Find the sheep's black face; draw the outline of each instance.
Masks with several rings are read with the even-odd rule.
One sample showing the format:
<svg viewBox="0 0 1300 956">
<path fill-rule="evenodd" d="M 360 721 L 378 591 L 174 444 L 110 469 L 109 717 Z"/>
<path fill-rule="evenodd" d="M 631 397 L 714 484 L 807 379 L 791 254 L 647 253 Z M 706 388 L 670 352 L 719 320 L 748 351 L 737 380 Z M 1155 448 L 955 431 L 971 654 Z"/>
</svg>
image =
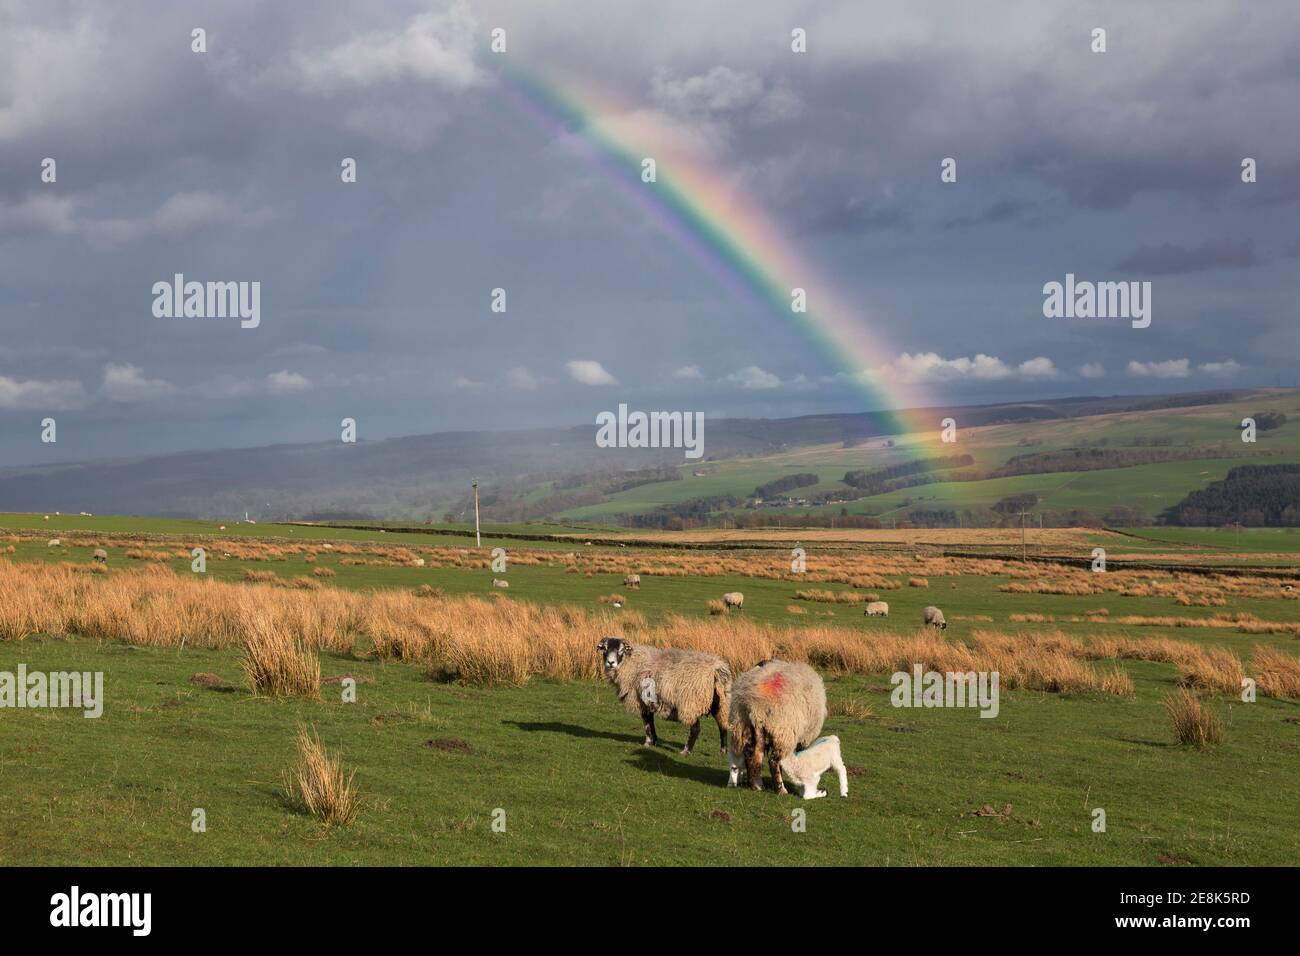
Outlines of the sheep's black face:
<svg viewBox="0 0 1300 956">
<path fill-rule="evenodd" d="M 602 654 L 604 669 L 607 675 L 615 673 L 623 662 L 631 653 L 632 645 L 622 639 L 612 637 L 602 639 L 597 646 L 598 651 Z"/>
</svg>

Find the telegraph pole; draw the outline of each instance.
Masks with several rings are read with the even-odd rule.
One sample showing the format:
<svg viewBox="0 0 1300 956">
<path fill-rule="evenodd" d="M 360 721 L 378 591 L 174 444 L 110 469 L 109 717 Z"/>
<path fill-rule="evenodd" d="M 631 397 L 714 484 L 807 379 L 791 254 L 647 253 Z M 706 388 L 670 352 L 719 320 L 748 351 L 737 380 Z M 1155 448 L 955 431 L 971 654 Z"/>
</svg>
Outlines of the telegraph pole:
<svg viewBox="0 0 1300 956">
<path fill-rule="evenodd" d="M 480 518 L 479 507 L 478 484 L 476 477 L 472 482 L 474 497 L 475 523 L 476 537 L 476 547 L 481 548 Z"/>
</svg>

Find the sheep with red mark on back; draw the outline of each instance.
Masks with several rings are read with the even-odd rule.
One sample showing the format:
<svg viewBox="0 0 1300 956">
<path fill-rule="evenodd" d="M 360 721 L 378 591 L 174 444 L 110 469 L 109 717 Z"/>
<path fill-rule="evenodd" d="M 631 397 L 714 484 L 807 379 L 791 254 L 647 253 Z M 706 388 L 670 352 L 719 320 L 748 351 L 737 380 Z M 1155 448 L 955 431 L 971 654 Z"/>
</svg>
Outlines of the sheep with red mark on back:
<svg viewBox="0 0 1300 956">
<path fill-rule="evenodd" d="M 764 751 L 768 752 L 775 788 L 780 795 L 786 793 L 781 772 L 781 761 L 799 749 L 809 747 L 818 738 L 826 716 L 826 694 L 822 678 L 807 664 L 770 659 L 745 672 L 733 682 L 729 723 L 729 786 L 737 786 L 742 771 L 748 775 L 750 788 L 762 790 L 761 774 Z"/>
</svg>

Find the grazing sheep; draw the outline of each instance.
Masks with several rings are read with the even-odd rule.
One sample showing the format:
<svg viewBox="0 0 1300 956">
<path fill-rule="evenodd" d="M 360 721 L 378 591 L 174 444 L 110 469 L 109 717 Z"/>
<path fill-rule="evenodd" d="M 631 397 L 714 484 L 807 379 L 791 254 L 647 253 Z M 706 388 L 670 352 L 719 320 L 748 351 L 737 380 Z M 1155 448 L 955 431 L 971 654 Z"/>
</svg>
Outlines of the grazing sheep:
<svg viewBox="0 0 1300 956">
<path fill-rule="evenodd" d="M 1294 590 L 1293 585 L 1289 584 L 1283 584 L 1283 590 L 1289 592 Z"/>
<path fill-rule="evenodd" d="M 928 606 L 924 609 L 923 616 L 923 623 L 928 626 L 941 630 L 946 630 L 947 624 L 943 612 L 938 608 L 934 606 Z"/>
<path fill-rule="evenodd" d="M 414 561 L 414 566 L 417 567 L 421 567 L 421 568 L 426 566 L 426 562 L 424 558 L 415 558 Z"/>
<path fill-rule="evenodd" d="M 633 644 L 619 637 L 606 637 L 596 645 L 602 659 L 604 677 L 631 712 L 641 714 L 645 731 L 644 747 L 657 745 L 655 715 L 689 725 L 688 738 L 681 755 L 690 755 L 698 736 L 702 717 L 707 714 L 713 717 L 719 728 L 721 752 L 725 755 L 728 739 L 728 717 L 730 705 L 731 671 L 722 659 L 709 653 Z"/>
<path fill-rule="evenodd" d="M 763 662 L 741 675 L 734 683 L 731 696 L 729 757 L 730 769 L 728 787 L 737 785 L 741 771 L 746 771 L 751 789 L 760 790 L 764 749 L 768 750 L 773 781 L 778 794 L 787 793 L 781 775 L 782 761 L 801 747 L 807 748 L 817 739 L 826 717 L 826 695 L 822 678 L 809 665 L 776 660 Z"/>
<path fill-rule="evenodd" d="M 875 616 L 888 617 L 889 613 L 889 606 L 887 602 L 879 601 L 867 603 L 864 616 L 873 617 Z"/>
<path fill-rule="evenodd" d="M 493 579 L 492 586 L 498 588 L 508 588 L 509 586 L 508 581 L 499 579 Z"/>
<path fill-rule="evenodd" d="M 728 592 L 722 596 L 722 601 L 725 608 L 730 609 L 734 608 L 738 610 L 743 609 L 744 597 L 743 593 L 739 592 Z"/>
<path fill-rule="evenodd" d="M 785 758 L 780 765 L 784 777 L 801 788 L 803 799 L 810 800 L 827 796 L 827 791 L 818 788 L 822 775 L 833 768 L 838 777 L 841 797 L 848 797 L 848 774 L 841 754 L 839 738 L 833 734 L 817 739 L 812 745 Z"/>
<path fill-rule="evenodd" d="M 52 548 L 61 547 L 61 539 L 50 539 L 47 543 L 47 547 Z"/>
<path fill-rule="evenodd" d="M 639 589 L 641 581 L 640 574 L 626 574 L 623 580 L 624 587 Z"/>
<path fill-rule="evenodd" d="M 105 549 L 96 547 L 92 553 L 92 561 L 103 564 L 107 562 L 108 555 Z"/>
</svg>

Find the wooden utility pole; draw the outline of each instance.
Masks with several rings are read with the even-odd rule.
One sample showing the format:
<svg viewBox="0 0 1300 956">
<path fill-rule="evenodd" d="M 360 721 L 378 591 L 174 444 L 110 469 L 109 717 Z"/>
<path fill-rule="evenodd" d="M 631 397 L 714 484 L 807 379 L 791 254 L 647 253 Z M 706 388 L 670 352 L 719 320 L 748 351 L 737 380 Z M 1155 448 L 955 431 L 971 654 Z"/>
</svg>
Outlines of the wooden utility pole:
<svg viewBox="0 0 1300 956">
<path fill-rule="evenodd" d="M 479 509 L 478 483 L 476 477 L 472 482 L 474 497 L 475 523 L 476 535 L 476 547 L 481 548 L 480 518 Z"/>
</svg>

